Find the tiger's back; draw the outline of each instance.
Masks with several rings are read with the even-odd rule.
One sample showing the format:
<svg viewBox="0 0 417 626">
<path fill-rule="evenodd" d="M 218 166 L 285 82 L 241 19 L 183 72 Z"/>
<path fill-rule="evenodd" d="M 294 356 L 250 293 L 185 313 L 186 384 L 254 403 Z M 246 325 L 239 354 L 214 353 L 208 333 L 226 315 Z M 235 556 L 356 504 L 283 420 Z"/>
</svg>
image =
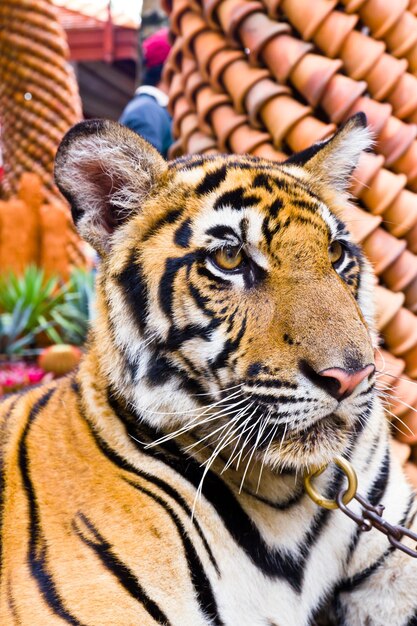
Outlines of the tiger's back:
<svg viewBox="0 0 417 626">
<path fill-rule="evenodd" d="M 412 591 L 417 570 L 414 560 L 389 549 L 385 538 L 374 533 L 361 537 L 350 520 L 337 511 L 320 510 L 303 492 L 302 473 L 308 467 L 330 463 L 329 469 L 316 480 L 319 490 L 333 498 L 343 481 L 331 462 L 336 454 L 343 454 L 356 467 L 362 491 L 375 503 L 383 500 L 389 521 L 414 523 L 414 496 L 390 454 L 388 426 L 374 388 L 373 350 L 375 343 L 368 266 L 337 214 L 349 172 L 367 141 L 362 118 L 355 118 L 331 140 L 281 166 L 249 157 L 189 158 L 167 166 L 155 151 L 127 130 L 105 122 L 88 122 L 72 129 L 57 154 L 56 180 L 71 203 L 76 227 L 101 255 L 96 322 L 92 328 L 89 347 L 77 374 L 4 401 L 0 410 L 2 496 L 0 614 L 1 624 L 145 625 L 308 626 L 323 603 L 332 601 L 338 625 L 412 626 L 417 618 Z M 389 581 L 386 594 L 374 592 Z"/>
</svg>

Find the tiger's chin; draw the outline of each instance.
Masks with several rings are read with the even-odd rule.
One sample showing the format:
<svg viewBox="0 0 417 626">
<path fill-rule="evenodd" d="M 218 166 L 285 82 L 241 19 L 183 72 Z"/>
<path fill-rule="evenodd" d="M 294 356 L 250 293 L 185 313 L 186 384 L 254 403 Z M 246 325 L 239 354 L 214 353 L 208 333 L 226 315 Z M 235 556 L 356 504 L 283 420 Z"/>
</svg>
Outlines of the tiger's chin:
<svg viewBox="0 0 417 626">
<path fill-rule="evenodd" d="M 350 443 L 351 430 L 346 422 L 341 418 L 331 415 L 298 432 L 290 433 L 283 441 L 279 440 L 274 441 L 265 452 L 259 451 L 259 458 L 263 458 L 265 465 L 276 471 L 302 471 L 309 470 L 314 467 L 320 467 L 329 463 L 338 455 L 343 453 Z"/>
</svg>

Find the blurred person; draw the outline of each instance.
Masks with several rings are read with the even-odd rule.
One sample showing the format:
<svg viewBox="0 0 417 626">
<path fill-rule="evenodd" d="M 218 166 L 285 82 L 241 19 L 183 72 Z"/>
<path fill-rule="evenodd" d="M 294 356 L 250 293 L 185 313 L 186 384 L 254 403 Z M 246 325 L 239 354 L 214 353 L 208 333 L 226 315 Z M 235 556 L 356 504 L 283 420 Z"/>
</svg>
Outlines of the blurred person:
<svg viewBox="0 0 417 626">
<path fill-rule="evenodd" d="M 166 158 L 168 150 L 173 141 L 171 128 L 172 120 L 167 110 L 168 96 L 162 87 L 161 77 L 163 66 L 171 47 L 168 38 L 168 28 L 163 28 L 146 39 L 142 44 L 144 72 L 141 86 L 137 89 L 133 98 L 126 106 L 119 120 L 123 124 L 139 134 L 156 148 Z"/>
</svg>

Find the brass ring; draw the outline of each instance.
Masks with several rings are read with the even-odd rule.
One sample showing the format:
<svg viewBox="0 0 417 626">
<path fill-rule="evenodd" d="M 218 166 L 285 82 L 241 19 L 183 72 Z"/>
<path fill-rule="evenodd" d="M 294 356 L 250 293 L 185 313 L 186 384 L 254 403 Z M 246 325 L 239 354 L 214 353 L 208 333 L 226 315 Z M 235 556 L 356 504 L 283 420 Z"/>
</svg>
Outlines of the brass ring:
<svg viewBox="0 0 417 626">
<path fill-rule="evenodd" d="M 323 497 L 320 493 L 316 491 L 312 484 L 311 480 L 321 474 L 327 469 L 328 465 L 326 465 L 318 469 L 313 470 L 304 476 L 304 484 L 306 492 L 311 499 L 317 504 L 322 507 L 330 510 L 337 509 L 338 507 L 337 501 Z M 343 503 L 346 505 L 353 499 L 356 494 L 358 482 L 356 473 L 351 464 L 340 456 L 337 456 L 333 461 L 344 473 L 348 481 L 348 486 L 342 498 Z"/>
</svg>

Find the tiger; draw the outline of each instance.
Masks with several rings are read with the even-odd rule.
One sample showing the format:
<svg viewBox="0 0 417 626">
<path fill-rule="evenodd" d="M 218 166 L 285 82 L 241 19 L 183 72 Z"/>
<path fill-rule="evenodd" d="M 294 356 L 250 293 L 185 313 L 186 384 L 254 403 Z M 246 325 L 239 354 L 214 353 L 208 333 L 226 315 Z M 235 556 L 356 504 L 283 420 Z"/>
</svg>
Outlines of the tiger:
<svg viewBox="0 0 417 626">
<path fill-rule="evenodd" d="M 349 179 L 362 152 L 373 143 L 364 114 L 354 115 L 333 135 L 280 163 L 246 155 L 191 155 L 167 163 L 147 141 L 115 122 L 89 119 L 71 128 L 60 144 L 55 161 L 55 181 L 69 204 L 77 231 L 98 253 L 96 309 L 85 354 L 76 372 L 3 400 L 0 413 L 1 543 L 0 623 L 5 626 L 152 626 L 305 626 L 324 622 L 346 626 L 415 626 L 417 622 L 417 561 L 395 548 L 376 529 L 364 534 L 342 511 L 321 508 L 305 493 L 304 474 L 322 468 L 313 485 L 325 498 L 334 499 L 346 480 L 333 461 L 340 455 L 356 469 L 360 490 L 372 504 L 383 503 L 387 520 L 417 529 L 415 495 L 391 449 L 389 424 L 378 391 L 374 355 L 379 343 L 374 321 L 372 270 L 340 216 L 349 200 Z M 358 502 L 348 505 L 359 515 Z"/>
</svg>

